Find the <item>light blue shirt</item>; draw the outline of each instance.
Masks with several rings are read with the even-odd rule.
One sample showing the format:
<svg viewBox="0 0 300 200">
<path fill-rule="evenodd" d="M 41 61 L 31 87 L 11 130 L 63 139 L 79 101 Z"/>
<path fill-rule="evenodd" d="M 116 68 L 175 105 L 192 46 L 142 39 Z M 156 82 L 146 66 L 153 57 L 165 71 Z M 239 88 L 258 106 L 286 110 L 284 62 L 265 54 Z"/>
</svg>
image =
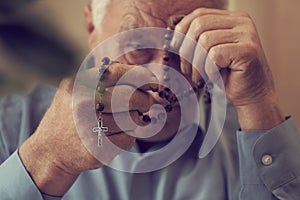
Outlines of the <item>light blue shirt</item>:
<svg viewBox="0 0 300 200">
<path fill-rule="evenodd" d="M 239 127 L 235 111 L 232 105 L 228 104 L 226 122 L 221 136 L 213 150 L 204 158 L 200 159 L 198 155 L 204 135 L 202 133 L 207 127 L 208 116 L 202 120 L 200 129 L 189 149 L 177 160 L 165 168 L 152 172 L 136 174 L 121 172 L 104 166 L 100 169 L 83 172 L 62 199 L 66 200 L 91 200 L 95 199 L 104 200 L 188 200 L 192 199 L 203 200 L 222 200 L 227 199 L 234 200 L 238 199 L 247 200 L 266 200 L 277 199 L 300 200 L 300 136 L 291 117 L 283 123 L 269 131 L 237 131 Z M 35 130 L 51 102 L 55 92 L 54 88 L 47 86 L 39 86 L 29 93 L 24 95 L 15 95 L 4 98 L 0 103 L 0 164 L 0 200 L 26 200 L 61 199 L 57 197 L 51 197 L 41 194 L 24 167 L 18 155 L 17 149 Z M 201 104 L 201 111 L 209 114 L 209 106 Z M 265 160 L 266 156 L 270 159 Z"/>
</svg>

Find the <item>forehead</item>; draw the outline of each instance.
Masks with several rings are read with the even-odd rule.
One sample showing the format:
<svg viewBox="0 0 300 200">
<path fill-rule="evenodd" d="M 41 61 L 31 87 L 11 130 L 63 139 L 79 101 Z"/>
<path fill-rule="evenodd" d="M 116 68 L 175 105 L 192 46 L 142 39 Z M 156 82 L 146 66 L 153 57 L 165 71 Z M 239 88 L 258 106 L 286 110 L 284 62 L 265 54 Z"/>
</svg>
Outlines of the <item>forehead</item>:
<svg viewBox="0 0 300 200">
<path fill-rule="evenodd" d="M 145 27 L 166 27 L 172 17 L 178 15 L 186 15 L 196 9 L 201 7 L 218 8 L 222 8 L 225 0 L 124 0 L 120 2 L 119 0 L 113 0 L 111 6 L 112 10 L 118 7 L 121 12 L 119 12 L 120 18 L 120 22 L 119 26 L 120 28 L 120 32 L 136 28 Z"/>
<path fill-rule="evenodd" d="M 165 17 L 176 14 L 187 14 L 194 10 L 194 9 L 202 7 L 217 8 L 222 8 L 222 6 L 226 0 L 129 0 L 129 1 L 141 10 L 145 12 L 151 12 L 157 15 L 157 17 Z"/>
</svg>

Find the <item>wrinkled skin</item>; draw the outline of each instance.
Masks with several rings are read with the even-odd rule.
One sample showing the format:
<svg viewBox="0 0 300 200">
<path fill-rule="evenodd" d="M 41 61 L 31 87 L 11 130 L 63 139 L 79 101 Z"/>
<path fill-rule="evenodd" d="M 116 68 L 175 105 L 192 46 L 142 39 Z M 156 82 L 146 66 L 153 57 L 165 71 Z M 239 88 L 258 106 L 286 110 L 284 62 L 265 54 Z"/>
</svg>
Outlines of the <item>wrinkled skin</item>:
<svg viewBox="0 0 300 200">
<path fill-rule="evenodd" d="M 255 26 L 250 16 L 245 13 L 220 10 L 199 8 L 199 7 L 220 8 L 209 1 L 202 0 L 192 1 L 167 0 L 153 1 L 146 0 L 134 1 L 123 1 L 113 0 L 107 9 L 111 12 L 106 13 L 103 23 L 98 26 L 94 26 L 92 18 L 92 10 L 90 6 L 85 7 L 86 28 L 90 47 L 94 48 L 103 40 L 120 31 L 140 27 L 166 27 L 171 16 L 181 14 L 186 17 L 176 26 L 176 30 L 193 38 L 207 50 L 209 55 L 221 71 L 226 89 L 226 95 L 236 108 L 241 128 L 245 130 L 266 130 L 274 127 L 284 120 L 279 108 L 269 67 L 263 52 Z M 19 153 L 26 168 L 41 191 L 47 194 L 61 196 L 67 191 L 82 171 L 99 168 L 104 165 L 89 154 L 82 144 L 77 134 L 72 114 L 72 92 L 73 78 L 66 78 L 61 82 L 52 104 L 35 133 L 21 147 Z M 142 107 L 158 100 L 157 95 L 147 91 L 151 88 L 137 91 L 132 101 L 132 117 L 137 124 L 144 125 L 135 110 L 147 109 Z M 109 82 L 109 90 L 119 87 L 123 87 L 123 91 L 132 90 L 130 87 L 116 86 L 114 81 L 116 76 L 120 76 L 132 67 L 130 57 L 123 56 L 118 60 L 125 64 L 114 64 L 105 80 Z M 119 134 L 109 137 L 115 144 L 124 149 L 130 149 L 134 143 L 136 139 L 126 134 Z M 192 82 L 201 79 L 198 72 L 192 68 L 190 64 L 182 62 L 173 64 Z M 172 42 L 173 46 L 179 49 L 180 54 L 183 55 L 188 52 L 193 56 L 196 67 L 199 60 L 194 47 L 185 44 L 185 40 Z M 145 141 L 154 142 L 169 139 L 176 131 L 176 127 L 167 124 L 163 131 L 156 136 Z M 119 131 L 112 121 L 110 110 L 106 110 L 107 114 L 102 117 L 108 122 L 110 130 Z M 151 79 L 154 74 L 141 71 L 146 69 L 135 66 L 138 73 L 146 79 Z M 214 71 L 204 66 L 200 70 L 204 70 L 208 77 L 212 79 L 219 78 Z M 174 123 L 178 122 L 179 111 L 174 109 L 168 120 Z M 161 62 L 162 52 L 157 52 L 150 62 Z M 109 155 L 108 161 L 114 157 L 119 152 L 114 152 Z M 104 95 L 105 101 L 109 102 L 109 95 Z M 75 109 L 81 109 L 83 103 Z M 145 105 L 138 102 L 147 102 Z"/>
</svg>

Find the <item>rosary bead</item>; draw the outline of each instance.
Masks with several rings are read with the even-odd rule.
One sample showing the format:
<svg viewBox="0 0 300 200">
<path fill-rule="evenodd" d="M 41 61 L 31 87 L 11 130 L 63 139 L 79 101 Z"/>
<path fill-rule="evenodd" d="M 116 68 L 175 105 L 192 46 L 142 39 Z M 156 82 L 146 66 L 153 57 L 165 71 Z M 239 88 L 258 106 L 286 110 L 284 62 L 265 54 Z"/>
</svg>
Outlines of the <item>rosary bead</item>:
<svg viewBox="0 0 300 200">
<path fill-rule="evenodd" d="M 214 86 L 212 82 L 207 82 L 206 84 L 207 90 L 212 90 Z"/>
<path fill-rule="evenodd" d="M 159 95 L 161 98 L 165 98 L 165 92 L 164 91 L 160 91 L 159 94 Z"/>
<path fill-rule="evenodd" d="M 169 67 L 164 67 L 164 71 L 167 72 L 170 70 Z"/>
<path fill-rule="evenodd" d="M 164 35 L 166 41 L 168 41 L 172 40 L 173 35 L 168 33 L 166 35 L 165 33 L 165 37 Z"/>
<path fill-rule="evenodd" d="M 97 86 L 96 90 L 99 94 L 103 94 L 105 92 L 105 88 L 102 86 Z"/>
<path fill-rule="evenodd" d="M 170 100 L 170 96 L 167 92 L 167 94 L 165 94 L 165 99 L 170 102 L 169 98 Z"/>
<path fill-rule="evenodd" d="M 170 49 L 170 45 L 169 44 L 165 44 L 163 47 L 163 48 L 164 51 L 168 51 Z"/>
<path fill-rule="evenodd" d="M 182 101 L 183 99 L 183 95 L 178 95 L 177 99 L 178 101 Z"/>
<path fill-rule="evenodd" d="M 170 92 L 171 91 L 169 87 L 168 89 L 166 86 L 165 90 L 166 92 Z"/>
<path fill-rule="evenodd" d="M 149 115 L 143 115 L 143 121 L 147 123 L 151 122 L 151 117 L 150 119 Z"/>
<path fill-rule="evenodd" d="M 96 91 L 99 93 L 101 93 L 101 87 L 99 86 L 97 86 Z"/>
<path fill-rule="evenodd" d="M 167 33 L 165 34 L 172 35 L 173 35 L 174 32 L 171 27 L 167 27 Z"/>
<path fill-rule="evenodd" d="M 172 105 L 171 106 L 170 104 L 165 107 L 166 112 L 171 112 L 173 108 Z"/>
<path fill-rule="evenodd" d="M 105 56 L 102 60 L 102 64 L 105 65 L 109 65 L 110 63 L 110 58 L 106 57 Z"/>
<path fill-rule="evenodd" d="M 99 69 L 99 75 L 101 75 L 103 75 L 105 71 L 106 70 L 104 66 L 101 66 Z M 102 77 L 102 76 L 99 78 L 101 79 Z"/>
<path fill-rule="evenodd" d="M 211 99 L 208 95 L 204 95 L 203 98 L 204 98 L 204 102 L 207 104 L 211 104 L 212 100 Z"/>
<path fill-rule="evenodd" d="M 96 111 L 98 112 L 102 112 L 103 111 L 105 107 L 103 103 L 98 103 L 96 106 Z"/>
<path fill-rule="evenodd" d="M 164 55 L 163 58 L 163 59 L 165 62 L 169 62 L 170 59 L 168 55 Z"/>
<path fill-rule="evenodd" d="M 205 103 L 210 104 L 212 101 L 210 94 L 207 90 L 206 90 L 203 96 L 204 100 Z"/>
<path fill-rule="evenodd" d="M 194 88 L 190 88 L 189 91 L 190 95 L 191 94 L 195 93 Z"/>
<path fill-rule="evenodd" d="M 202 80 L 201 82 L 197 82 L 196 85 L 199 89 L 203 88 L 204 86 L 204 82 Z"/>
<path fill-rule="evenodd" d="M 170 78 L 166 75 L 165 74 L 163 78 L 165 82 L 171 81 L 170 80 Z"/>
<path fill-rule="evenodd" d="M 198 88 L 195 86 L 194 85 L 193 89 L 196 94 L 198 92 Z"/>
<path fill-rule="evenodd" d="M 171 101 L 173 102 L 177 102 L 178 100 L 176 96 L 172 96 Z"/>
<path fill-rule="evenodd" d="M 158 88 L 152 88 L 152 92 L 158 92 Z"/>
<path fill-rule="evenodd" d="M 175 97 L 177 96 L 169 96 L 171 97 L 167 100 L 171 103 L 169 104 L 175 103 L 179 100 Z"/>
<path fill-rule="evenodd" d="M 189 95 L 189 91 L 184 91 L 183 95 L 185 96 L 183 97 L 188 97 Z"/>
</svg>

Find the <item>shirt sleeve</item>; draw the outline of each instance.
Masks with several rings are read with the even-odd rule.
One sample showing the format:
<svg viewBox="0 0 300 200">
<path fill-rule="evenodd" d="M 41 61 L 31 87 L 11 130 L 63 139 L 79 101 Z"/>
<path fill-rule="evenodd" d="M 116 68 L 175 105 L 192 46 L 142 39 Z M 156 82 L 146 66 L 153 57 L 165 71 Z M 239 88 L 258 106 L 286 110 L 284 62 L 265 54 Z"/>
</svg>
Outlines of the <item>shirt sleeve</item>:
<svg viewBox="0 0 300 200">
<path fill-rule="evenodd" d="M 292 118 L 288 118 L 286 121 L 274 128 L 268 131 L 237 131 L 237 138 L 239 153 L 240 174 L 242 187 L 240 193 L 240 199 L 246 200 L 249 199 L 262 199 L 266 200 L 271 199 L 286 199 L 293 200 L 299 199 L 300 193 L 300 137 L 294 122 Z"/>
<path fill-rule="evenodd" d="M 32 200 L 32 199 L 39 200 L 59 200 L 62 198 L 56 197 L 52 197 L 42 194 L 34 183 L 23 165 L 16 150 L 5 162 L 0 165 L 0 189 L 1 199 L 7 199 L 11 200 L 15 199 Z"/>
<path fill-rule="evenodd" d="M 22 143 L 33 133 L 49 106 L 55 93 L 56 89 L 46 85 L 39 85 L 30 92 L 20 95 L 16 94 L 5 97 L 0 100 L 0 199 L 22 199 L 26 200 L 28 199 L 33 200 L 31 199 L 40 200 L 38 199 L 54 200 L 61 199 L 46 196 L 41 194 L 29 175 L 19 157 L 17 150 Z"/>
<path fill-rule="evenodd" d="M 31 178 L 25 169 L 18 155 L 17 151 L 16 151 L 3 163 L 0 166 L 0 190 L 1 198 L 11 200 L 16 199 L 33 200 L 31 199 L 39 200 L 43 200 L 42 195 L 33 182 Z"/>
</svg>

